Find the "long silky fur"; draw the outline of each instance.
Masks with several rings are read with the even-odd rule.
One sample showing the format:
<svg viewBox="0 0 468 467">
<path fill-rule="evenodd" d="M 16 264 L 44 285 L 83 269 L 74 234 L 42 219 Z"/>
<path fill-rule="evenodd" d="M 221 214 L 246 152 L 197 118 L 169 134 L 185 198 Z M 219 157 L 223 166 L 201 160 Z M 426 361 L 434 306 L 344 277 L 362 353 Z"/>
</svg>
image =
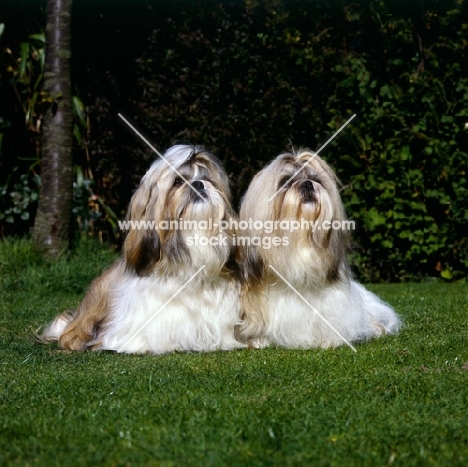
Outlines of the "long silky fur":
<svg viewBox="0 0 468 467">
<path fill-rule="evenodd" d="M 234 328 L 239 322 L 240 307 L 238 282 L 230 265 L 233 253 L 233 230 L 222 231 L 214 225 L 211 231 L 190 231 L 171 229 L 130 230 L 125 238 L 122 257 L 92 283 L 86 295 L 76 311 L 63 313 L 57 316 L 36 339 L 43 344 L 57 339 L 60 348 L 71 350 L 100 349 L 131 353 L 161 353 L 177 350 L 191 350 L 204 351 L 244 347 L 234 338 Z M 218 159 L 201 147 L 186 145 L 175 145 L 163 155 L 172 168 L 162 160 L 156 160 L 143 178 L 129 205 L 127 219 L 133 221 L 154 221 L 158 227 L 160 221 L 185 220 L 205 221 L 212 217 L 214 223 L 234 217 L 230 202 L 228 178 Z M 195 234 L 207 237 L 220 236 L 226 239 L 226 245 L 189 245 L 189 238 Z M 202 199 L 186 184 L 179 180 L 180 175 L 190 182 L 197 181 L 203 183 Z"/>
<path fill-rule="evenodd" d="M 368 339 L 375 336 L 396 332 L 400 325 L 400 320 L 392 308 L 352 279 L 347 260 L 349 245 L 349 232 L 342 230 L 303 230 L 292 232 L 277 229 L 270 233 L 254 228 L 242 233 L 250 238 L 270 236 L 287 237 L 290 244 L 276 246 L 266 249 L 261 246 L 244 245 L 237 252 L 242 284 L 241 293 L 242 324 L 236 329 L 236 336 L 251 347 L 263 347 L 271 345 L 293 348 L 330 347 Z M 250 220 L 264 221 L 298 220 L 302 218 L 312 221 L 344 221 L 346 218 L 339 191 L 339 181 L 330 166 L 318 156 L 306 149 L 280 155 L 255 176 L 242 200 L 239 218 L 240 222 Z M 306 202 L 301 188 L 306 180 L 313 183 L 313 202 L 309 197 Z M 268 201 L 290 176 L 296 173 L 307 161 L 305 167 L 272 200 Z M 285 283 L 270 266 L 280 273 L 295 290 Z M 306 299 L 312 308 L 305 303 L 296 292 Z M 326 320 L 335 330 L 328 326 L 322 318 Z M 345 339 L 339 336 L 337 330 Z"/>
</svg>

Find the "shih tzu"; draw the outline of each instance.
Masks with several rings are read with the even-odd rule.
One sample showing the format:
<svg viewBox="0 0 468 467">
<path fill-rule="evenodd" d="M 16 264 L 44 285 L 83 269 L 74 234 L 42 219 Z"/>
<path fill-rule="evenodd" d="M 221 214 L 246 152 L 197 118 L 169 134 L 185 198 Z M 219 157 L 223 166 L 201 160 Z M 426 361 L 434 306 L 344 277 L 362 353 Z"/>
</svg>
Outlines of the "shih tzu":
<svg viewBox="0 0 468 467">
<path fill-rule="evenodd" d="M 131 199 L 126 222 L 130 228 L 124 242 L 122 257 L 93 281 L 86 295 L 76 311 L 61 313 L 38 338 L 42 342 L 57 340 L 60 348 L 70 350 L 99 349 L 130 353 L 147 353 L 161 354 L 169 351 L 231 349 L 244 347 L 234 337 L 234 328 L 239 322 L 239 286 L 233 275 L 232 263 L 233 231 L 219 228 L 220 221 L 229 221 L 234 215 L 230 203 L 230 193 L 227 176 L 218 159 L 201 147 L 186 145 L 175 145 L 166 151 L 162 159 L 156 160 L 143 178 L 139 187 Z"/>
<path fill-rule="evenodd" d="M 242 323 L 236 330 L 238 338 L 253 347 L 278 346 L 293 348 L 333 347 L 396 332 L 401 322 L 394 310 L 375 295 L 353 280 L 347 261 L 348 232 L 344 210 L 337 185 L 338 179 L 332 170 L 318 155 L 306 150 L 296 152 L 281 154 L 254 177 L 241 203 L 239 226 L 246 229 L 239 232 L 239 261 L 243 279 L 241 294 Z"/>
</svg>

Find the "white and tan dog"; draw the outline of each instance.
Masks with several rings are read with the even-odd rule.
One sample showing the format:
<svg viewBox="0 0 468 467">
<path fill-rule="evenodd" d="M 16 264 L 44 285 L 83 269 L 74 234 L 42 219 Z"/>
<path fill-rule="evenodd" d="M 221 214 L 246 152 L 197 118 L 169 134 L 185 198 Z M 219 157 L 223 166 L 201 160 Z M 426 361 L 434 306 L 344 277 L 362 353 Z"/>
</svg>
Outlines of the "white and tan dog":
<svg viewBox="0 0 468 467">
<path fill-rule="evenodd" d="M 217 349 L 231 349 L 243 347 L 234 337 L 234 328 L 239 322 L 239 287 L 229 266 L 232 253 L 232 232 L 218 229 L 219 222 L 229 220 L 234 214 L 230 205 L 230 193 L 227 176 L 219 161 L 203 148 L 189 145 L 176 145 L 167 150 L 163 159 L 156 160 L 143 178 L 131 201 L 128 211 L 128 220 L 134 223 L 125 239 L 122 257 L 92 283 L 85 297 L 75 312 L 62 312 L 38 338 L 42 343 L 57 340 L 61 348 L 71 350 L 100 349 L 131 353 L 162 353 L 177 350 L 209 351 Z M 189 224 L 189 229 L 181 228 L 184 222 Z"/>
<path fill-rule="evenodd" d="M 270 345 L 294 348 L 333 347 L 396 332 L 401 322 L 392 308 L 352 279 L 347 260 L 348 232 L 342 227 L 346 217 L 337 185 L 338 180 L 331 168 L 319 157 L 310 151 L 304 150 L 280 155 L 255 176 L 242 201 L 238 225 L 249 223 L 249 230 L 241 234 L 257 242 L 245 243 L 239 250 L 239 261 L 243 277 L 241 298 L 243 323 L 237 330 L 238 338 L 254 347 L 262 347 Z M 290 229 L 293 223 L 315 227 Z M 272 227 L 265 233 L 265 225 Z"/>
</svg>

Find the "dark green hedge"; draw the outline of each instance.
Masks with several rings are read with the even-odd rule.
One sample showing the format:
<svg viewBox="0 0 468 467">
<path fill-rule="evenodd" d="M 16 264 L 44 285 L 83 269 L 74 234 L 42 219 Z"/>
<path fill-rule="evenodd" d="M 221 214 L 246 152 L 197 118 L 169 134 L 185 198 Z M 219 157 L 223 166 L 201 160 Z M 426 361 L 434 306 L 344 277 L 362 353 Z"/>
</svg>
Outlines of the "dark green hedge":
<svg viewBox="0 0 468 467">
<path fill-rule="evenodd" d="M 119 111 L 135 122 L 160 149 L 182 140 L 205 145 L 222 158 L 231 176 L 236 205 L 256 170 L 292 144 L 317 149 L 355 112 L 358 117 L 321 154 L 334 166 L 343 183 L 342 195 L 350 218 L 357 220 L 353 260 L 358 276 L 372 280 L 399 280 L 436 275 L 449 279 L 465 276 L 468 270 L 468 128 L 468 76 L 466 72 L 468 36 L 468 1 L 354 1 L 254 0 L 217 2 L 203 0 L 155 2 L 136 1 L 108 7 L 103 3 L 74 9 L 74 74 L 77 93 L 86 105 L 91 124 L 88 142 L 89 161 L 78 147 L 76 161 L 94 174 L 95 190 L 120 216 L 136 183 L 154 156 L 115 117 Z"/>
</svg>

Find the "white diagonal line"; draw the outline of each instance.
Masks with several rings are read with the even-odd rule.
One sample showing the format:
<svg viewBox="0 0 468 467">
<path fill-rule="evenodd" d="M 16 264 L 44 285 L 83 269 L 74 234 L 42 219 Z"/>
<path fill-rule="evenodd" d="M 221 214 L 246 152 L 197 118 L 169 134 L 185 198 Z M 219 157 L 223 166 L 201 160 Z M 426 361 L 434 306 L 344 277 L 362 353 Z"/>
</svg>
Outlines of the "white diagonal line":
<svg viewBox="0 0 468 467">
<path fill-rule="evenodd" d="M 200 271 L 206 267 L 206 265 L 202 265 L 178 290 L 152 315 L 136 332 L 135 330 L 134 334 L 116 351 L 119 352 L 123 350 L 126 345 L 132 341 L 136 335 L 154 319 L 173 299 L 200 273 Z"/>
<path fill-rule="evenodd" d="M 358 352 L 357 351 L 354 346 L 352 346 L 332 324 L 325 318 L 306 300 L 301 293 L 296 290 L 274 267 L 270 265 L 268 266 L 289 286 L 302 300 L 307 305 L 338 335 L 354 352 Z"/>
<path fill-rule="evenodd" d="M 118 115 L 137 135 L 157 154 L 176 174 L 201 198 L 205 201 L 208 200 L 203 196 L 201 194 L 197 189 L 193 187 L 191 183 L 187 181 L 185 177 L 165 158 L 161 155 L 159 151 L 133 126 L 128 120 L 119 113 Z"/>
<path fill-rule="evenodd" d="M 298 170 L 267 200 L 271 201 L 295 176 L 304 169 L 304 167 L 310 163 L 333 139 L 357 116 L 354 113 L 333 135 L 333 136 L 326 141 Z"/>
</svg>

